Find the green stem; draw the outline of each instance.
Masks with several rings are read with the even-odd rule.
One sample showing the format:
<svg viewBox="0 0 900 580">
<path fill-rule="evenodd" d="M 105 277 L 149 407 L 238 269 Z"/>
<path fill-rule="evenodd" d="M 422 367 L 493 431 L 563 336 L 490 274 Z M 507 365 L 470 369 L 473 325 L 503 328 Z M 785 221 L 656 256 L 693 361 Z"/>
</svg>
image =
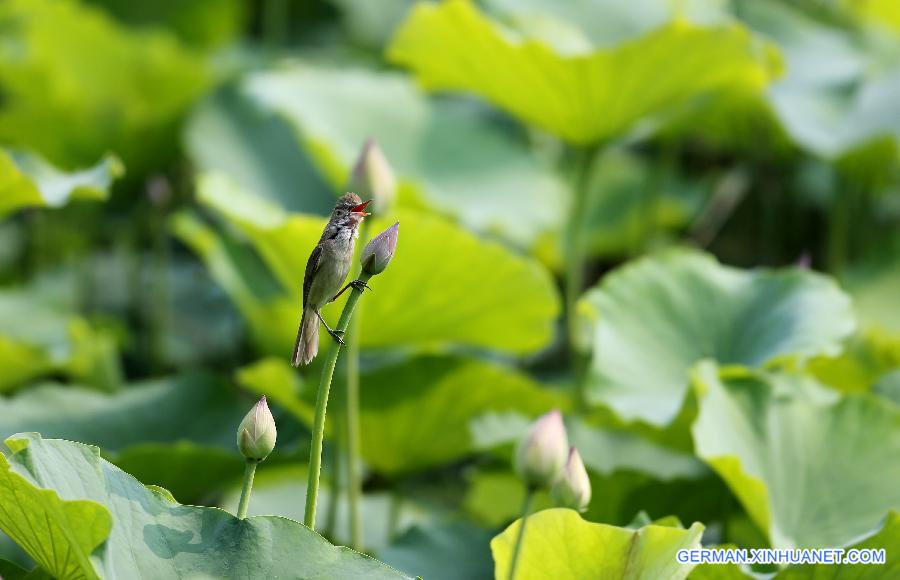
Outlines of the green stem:
<svg viewBox="0 0 900 580">
<path fill-rule="evenodd" d="M 242 490 L 237 515 L 238 519 L 244 519 L 247 513 L 255 472 L 259 461 L 252 459 L 247 459 L 246 464 Z"/>
<path fill-rule="evenodd" d="M 576 407 L 582 410 L 585 406 L 585 383 L 580 370 L 584 363 L 577 347 L 577 326 L 576 305 L 584 284 L 585 251 L 583 238 L 584 218 L 588 204 L 588 195 L 593 163 L 597 153 L 597 147 L 588 147 L 580 152 L 573 184 L 573 194 L 565 231 L 564 246 L 566 268 L 565 275 L 565 308 L 567 337 L 571 349 L 575 374 L 575 391 Z"/>
<path fill-rule="evenodd" d="M 836 198 L 831 204 L 829 220 L 828 239 L 828 264 L 829 272 L 839 279 L 846 262 L 850 219 L 849 215 L 850 207 L 850 199 L 849 192 L 843 187 L 844 183 L 841 181 L 835 193 Z"/>
<path fill-rule="evenodd" d="M 346 443 L 346 435 L 345 426 L 341 420 L 341 414 L 338 413 L 333 423 L 332 434 L 331 456 L 332 466 L 330 482 L 330 496 L 325 524 L 321 535 L 328 537 L 333 537 L 336 530 L 338 510 L 342 491 L 342 477 L 341 470 L 345 455 L 344 450 Z"/>
<path fill-rule="evenodd" d="M 534 491 L 530 486 L 527 490 L 523 503 L 521 519 L 521 524 L 519 528 L 513 553 L 512 560 L 510 566 L 508 580 L 514 580 L 517 566 L 521 551 L 524 539 L 527 521 L 530 511 L 532 500 L 534 495 Z"/>
<path fill-rule="evenodd" d="M 285 41 L 287 34 L 287 27 L 289 20 L 287 0 L 265 0 L 263 7 L 263 39 L 270 51 L 284 46 Z"/>
<path fill-rule="evenodd" d="M 335 367 L 340 350 L 340 344 L 332 340 L 326 357 L 317 395 L 316 405 L 310 452 L 309 470 L 304 522 L 307 527 L 314 530 L 315 526 L 315 516 L 321 467 L 325 420 L 328 398 Z M 363 291 L 353 287 L 338 322 L 336 330 L 346 332 L 353 311 Z M 359 276 L 360 280 L 367 281 L 372 277 L 363 273 Z"/>
<path fill-rule="evenodd" d="M 358 330 L 360 318 L 358 314 L 350 323 L 346 357 L 346 367 L 347 375 L 345 405 L 345 441 L 346 445 L 348 508 L 350 537 L 350 546 L 357 551 L 362 551 L 363 540 L 361 516 L 361 505 L 362 487 L 359 469 L 360 463 L 359 395 L 360 383 L 360 338 Z M 369 241 L 369 220 L 361 225 L 360 238 Z"/>
<path fill-rule="evenodd" d="M 351 321 L 351 327 L 347 349 L 347 388 L 345 406 L 347 481 L 349 522 L 350 534 L 350 547 L 361 552 L 363 543 L 360 506 L 362 493 L 359 469 L 360 445 L 359 412 L 359 399 L 360 377 L 359 367 L 360 345 L 358 333 L 359 316 Z"/>
</svg>

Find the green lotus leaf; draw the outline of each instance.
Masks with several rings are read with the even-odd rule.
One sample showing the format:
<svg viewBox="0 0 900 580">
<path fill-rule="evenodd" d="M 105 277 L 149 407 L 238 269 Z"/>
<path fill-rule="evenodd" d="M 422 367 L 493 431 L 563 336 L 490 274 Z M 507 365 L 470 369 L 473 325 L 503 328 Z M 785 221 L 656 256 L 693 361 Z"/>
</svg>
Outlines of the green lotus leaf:
<svg viewBox="0 0 900 580">
<path fill-rule="evenodd" d="M 539 234 L 557 227 L 563 219 L 563 201 L 568 193 L 561 181 L 526 146 L 500 127 L 493 125 L 467 103 L 429 100 L 410 80 L 400 74 L 352 69 L 334 70 L 304 66 L 253 75 L 246 83 L 245 91 L 263 107 L 283 115 L 296 129 L 309 154 L 336 191 L 346 187 L 350 170 L 366 138 L 375 138 L 401 182 L 401 201 L 428 204 L 444 214 L 458 216 L 463 223 L 478 231 L 495 231 L 524 246 Z"/>
<path fill-rule="evenodd" d="M 536 39 L 522 38 L 490 21 L 466 0 L 450 0 L 438 4 L 418 3 L 396 33 L 387 51 L 390 61 L 411 68 L 425 87 L 435 90 L 462 90 L 474 92 L 526 122 L 532 123 L 575 144 L 592 144 L 624 134 L 642 118 L 667 112 L 700 94 L 737 83 L 749 82 L 764 87 L 778 67 L 775 52 L 755 41 L 747 30 L 736 24 L 713 27 L 695 26 L 678 19 L 644 36 L 607 49 L 592 49 L 584 44 L 563 50 Z"/>
<path fill-rule="evenodd" d="M 900 574 L 900 560 L 892 556 L 892 550 L 900 541 L 900 513 L 892 511 L 878 532 L 853 544 L 847 549 L 885 549 L 887 558 L 885 565 L 873 565 L 841 563 L 835 564 L 817 564 L 789 565 L 773 576 L 773 580 L 888 580 Z M 736 564 L 700 564 L 689 575 L 689 580 L 754 580 L 757 576 L 746 573 Z"/>
<path fill-rule="evenodd" d="M 688 390 L 690 368 L 701 359 L 712 358 L 721 363 L 760 367 L 779 359 L 837 353 L 843 340 L 855 326 L 849 300 L 829 278 L 800 269 L 779 271 L 759 270 L 745 271 L 721 265 L 712 257 L 694 252 L 672 251 L 635 261 L 610 274 L 583 298 L 578 308 L 591 327 L 592 357 L 588 376 L 589 396 L 592 401 L 609 405 L 625 420 L 639 419 L 658 426 L 669 425 L 677 415 Z"/>
<path fill-rule="evenodd" d="M 210 82 L 210 74 L 201 60 L 178 44 L 172 35 L 158 31 L 130 31 L 119 25 L 99 8 L 68 0 L 10 0 L 0 4 L 0 27 L 4 32 L 5 43 L 0 53 L 0 86 L 4 97 L 0 112 L 0 142 L 38 152 L 53 164 L 68 168 L 92 164 L 109 151 L 119 155 L 134 175 L 140 175 L 147 169 L 170 159 L 177 150 L 177 126 L 180 116 Z"/>
<path fill-rule="evenodd" d="M 49 436 L 83 441 L 101 446 L 110 460 L 148 484 L 160 485 L 168 489 L 181 501 L 198 501 L 241 475 L 243 468 L 235 446 L 234 431 L 252 401 L 240 398 L 224 384 L 205 375 L 198 374 L 132 384 L 111 395 L 70 385 L 40 384 L 5 400 L 0 410 L 0 437 L 6 437 L 26 429 L 38 430 Z"/>
<path fill-rule="evenodd" d="M 43 489 L 36 484 L 14 454 L 10 459 L 0 453 L 0 502 L 4 507 L 0 512 L 0 528 L 20 546 L 44 569 L 59 579 L 100 579 L 99 574 L 92 561 L 92 553 L 105 541 L 111 530 L 113 522 L 110 512 L 97 502 L 85 499 L 66 500 L 53 489 Z"/>
<path fill-rule="evenodd" d="M 882 565 L 846 564 L 828 565 L 824 564 L 790 565 L 775 576 L 775 580 L 887 580 L 898 577 L 900 573 L 900 559 L 896 554 L 896 546 L 900 545 L 900 513 L 893 511 L 887 517 L 881 529 L 876 533 L 860 541 L 854 543 L 850 548 L 857 549 L 884 549 L 886 553 L 886 562 Z"/>
<path fill-rule="evenodd" d="M 440 525 L 417 525 L 408 530 L 384 550 L 379 551 L 379 558 L 400 570 L 431 580 L 466 580 L 489 577 L 492 567 L 491 553 L 488 546 L 491 538 L 491 533 L 464 522 L 454 522 Z"/>
<path fill-rule="evenodd" d="M 818 384 L 814 379 L 802 374 L 752 372 L 745 370 L 720 371 L 711 363 L 705 363 L 697 369 L 696 383 L 700 396 L 700 411 L 692 430 L 697 453 L 726 481 L 758 527 L 767 534 L 772 545 L 778 548 L 843 546 L 875 529 L 889 511 L 900 506 L 900 491 L 893 483 L 900 475 L 900 408 L 873 395 L 841 395 Z"/>
<path fill-rule="evenodd" d="M 844 392 L 864 392 L 873 388 L 883 377 L 900 368 L 900 339 L 877 330 L 869 330 L 855 334 L 847 340 L 841 353 L 836 356 L 826 356 L 816 357 L 809 361 L 807 371 L 824 384 Z"/>
<path fill-rule="evenodd" d="M 37 434 L 22 434 L 6 440 L 12 452 L 7 478 L 0 485 L 0 493 L 12 493 L 24 488 L 31 495 L 57 499 L 57 506 L 50 501 L 19 503 L 23 522 L 41 523 L 48 507 L 61 513 L 48 521 L 50 527 L 68 515 L 75 530 L 52 544 L 49 532 L 39 529 L 40 536 L 28 543 L 32 536 L 24 535 L 23 548 L 51 572 L 63 578 L 200 577 L 260 577 L 357 578 L 392 579 L 408 577 L 373 559 L 346 548 L 336 547 L 298 522 L 277 516 L 252 517 L 240 520 L 221 509 L 179 505 L 163 490 L 145 487 L 131 476 L 101 458 L 96 448 L 63 440 L 43 439 Z M 70 549 L 76 558 L 67 560 L 73 573 L 56 574 L 56 557 L 46 562 L 45 554 L 52 554 L 53 546 Z M 94 519 L 73 519 L 82 516 L 89 505 L 94 511 Z M 64 501 L 77 513 L 66 515 Z M 0 520 L 5 533 L 11 531 L 7 521 Z M 16 501 L 8 500 L 3 505 L 15 505 Z"/>
<path fill-rule="evenodd" d="M 223 383 L 205 374 L 193 374 L 169 379 L 160 379 L 131 384 L 128 388 L 112 394 L 101 393 L 76 387 L 48 384 L 39 385 L 6 400 L 0 410 L 0 436 L 7 437 L 28 428 L 38 430 L 48 436 L 85 441 L 109 451 L 120 451 L 137 444 L 174 442 L 182 439 L 229 449 L 235 446 L 234 433 L 250 401 L 241 399 Z"/>
<path fill-rule="evenodd" d="M 534 416 L 555 406 L 556 397 L 542 389 L 526 375 L 499 365 L 463 357 L 421 356 L 363 372 L 360 378 L 360 428 L 362 433 L 361 450 L 364 460 L 375 471 L 392 476 L 447 463 L 462 458 L 476 449 L 472 427 L 484 414 L 509 411 Z M 301 393 L 287 358 L 265 360 L 240 370 L 237 381 L 257 393 L 272 394 L 272 402 L 283 407 L 309 425 L 315 393 Z"/>
<path fill-rule="evenodd" d="M 59 207 L 74 198 L 104 200 L 108 197 L 112 182 L 123 173 L 122 166 L 115 157 L 108 155 L 94 166 L 74 172 L 64 172 L 51 165 L 36 155 L 24 152 L 0 149 L 0 218 L 22 208 L 29 207 Z"/>
<path fill-rule="evenodd" d="M 433 215 L 403 210 L 394 215 L 373 221 L 369 230 L 377 233 L 398 219 L 401 223 L 400 241 L 390 269 L 370 282 L 375 291 L 367 297 L 361 315 L 361 343 L 363 347 L 465 345 L 523 354 L 536 351 L 550 341 L 559 306 L 557 294 L 548 272 L 533 260 L 521 257 L 496 243 L 481 240 L 453 224 Z M 195 222 L 183 222 L 176 229 L 206 260 L 214 276 L 231 295 L 265 345 L 276 345 L 268 351 L 277 354 L 289 353 L 299 324 L 302 280 L 306 262 L 324 227 L 323 219 L 300 215 L 290 215 L 236 188 L 228 179 L 213 175 L 200 180 L 200 200 L 250 240 L 283 289 L 258 298 L 253 288 L 256 278 L 244 278 L 226 251 L 218 251 L 214 233 L 203 229 Z M 326 317 L 339 315 L 341 301 L 324 309 Z M 471 288 L 491 288 L 473 295 Z"/>
<path fill-rule="evenodd" d="M 130 25 L 141 27 L 162 27 L 174 32 L 186 43 L 205 49 L 215 48 L 234 40 L 242 31 L 248 12 L 247 7 L 238 0 L 195 0 L 186 4 L 178 0 L 158 0 L 148 3 L 137 3 L 126 0 L 92 0 L 90 2 L 101 6 L 117 18 Z"/>
<path fill-rule="evenodd" d="M 0 296 L 0 391 L 17 388 L 34 379 L 56 372 L 63 373 L 87 386 L 109 391 L 117 388 L 122 380 L 116 342 L 109 332 L 94 327 L 79 317 L 71 313 L 69 308 L 48 302 L 26 290 L 2 290 Z"/>
<path fill-rule="evenodd" d="M 576 511 L 565 509 L 548 509 L 529 516 L 516 575 L 521 580 L 551 578 L 631 578 L 645 580 L 664 578 L 675 580 L 685 579 L 692 566 L 677 563 L 676 556 L 678 550 L 699 547 L 703 526 L 697 522 L 688 529 L 651 525 L 635 530 L 584 521 Z M 508 577 L 512 554 L 521 520 L 517 520 L 490 542 L 495 562 L 495 577 L 499 579 Z"/>
<path fill-rule="evenodd" d="M 324 181 L 309 157 L 302 149 L 292 128 L 285 120 L 269 111 L 263 110 L 237 87 L 228 85 L 199 103 L 190 117 L 184 132 L 184 140 L 186 151 L 198 170 L 225 173 L 245 190 L 261 196 L 289 211 L 323 215 L 328 214 L 334 206 L 335 198 L 332 186 Z"/>
</svg>

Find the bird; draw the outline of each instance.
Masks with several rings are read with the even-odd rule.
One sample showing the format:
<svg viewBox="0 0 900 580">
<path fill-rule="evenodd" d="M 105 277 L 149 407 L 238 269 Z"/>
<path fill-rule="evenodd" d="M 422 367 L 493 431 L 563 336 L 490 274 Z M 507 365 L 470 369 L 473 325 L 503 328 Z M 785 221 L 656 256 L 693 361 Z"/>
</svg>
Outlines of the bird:
<svg viewBox="0 0 900 580">
<path fill-rule="evenodd" d="M 354 244 L 359 232 L 359 226 L 368 214 L 365 210 L 371 200 L 363 201 L 357 194 L 348 192 L 339 198 L 319 241 L 312 251 L 307 262 L 303 283 L 303 308 L 301 321 L 291 360 L 293 367 L 309 364 L 315 357 L 318 350 L 319 322 L 323 324 L 333 339 L 343 346 L 342 331 L 331 329 L 321 315 L 321 308 L 338 297 L 346 289 L 359 284 L 365 287 L 365 283 L 356 279 L 339 291 L 350 270 L 354 253 Z"/>
</svg>

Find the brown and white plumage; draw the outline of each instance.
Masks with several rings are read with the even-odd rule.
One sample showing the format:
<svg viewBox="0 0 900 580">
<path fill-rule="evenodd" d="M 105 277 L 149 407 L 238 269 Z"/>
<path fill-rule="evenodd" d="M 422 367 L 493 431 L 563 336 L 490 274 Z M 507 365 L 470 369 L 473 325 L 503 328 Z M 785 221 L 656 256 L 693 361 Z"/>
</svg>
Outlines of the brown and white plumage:
<svg viewBox="0 0 900 580">
<path fill-rule="evenodd" d="M 311 253 L 306 266 L 303 285 L 303 314 L 291 360 L 293 366 L 310 363 L 318 352 L 319 312 L 330 301 L 341 288 L 350 270 L 354 251 L 354 242 L 358 235 L 358 227 L 366 215 L 364 212 L 366 204 L 355 193 L 347 193 L 339 199 L 318 243 Z"/>
</svg>

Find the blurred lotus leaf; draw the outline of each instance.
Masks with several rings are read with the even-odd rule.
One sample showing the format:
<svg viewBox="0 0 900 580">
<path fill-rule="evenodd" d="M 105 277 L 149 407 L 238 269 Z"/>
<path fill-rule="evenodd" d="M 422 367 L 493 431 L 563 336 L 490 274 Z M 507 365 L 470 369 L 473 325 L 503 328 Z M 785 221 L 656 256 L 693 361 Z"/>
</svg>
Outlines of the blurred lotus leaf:
<svg viewBox="0 0 900 580">
<path fill-rule="evenodd" d="M 481 240 L 453 224 L 435 216 L 415 211 L 404 211 L 375 220 L 371 229 L 378 232 L 399 219 L 403 231 L 389 275 L 379 277 L 371 298 L 367 299 L 361 318 L 361 347 L 461 345 L 495 349 L 518 354 L 534 352 L 550 342 L 559 305 L 557 294 L 547 271 L 534 261 L 518 255 L 496 243 Z M 209 263 L 214 276 L 232 296 L 252 326 L 258 324 L 257 335 L 264 335 L 272 353 L 283 354 L 294 341 L 300 313 L 302 275 L 309 254 L 325 225 L 321 218 L 286 213 L 236 188 L 232 182 L 219 176 L 207 176 L 199 182 L 200 201 L 248 238 L 280 285 L 280 290 L 260 297 L 252 290 L 255 278 L 243 279 L 238 270 L 228 265 L 229 258 L 221 254 L 212 265 L 216 234 L 182 220 L 178 232 Z M 338 307 L 326 307 L 326 316 L 337 316 Z M 473 295 L 471 288 L 484 289 Z"/>
<path fill-rule="evenodd" d="M 708 357 L 722 363 L 759 367 L 783 358 L 838 353 L 842 340 L 853 331 L 855 324 L 849 298 L 828 278 L 804 270 L 766 271 L 745 271 L 720 265 L 713 257 L 695 252 L 669 251 L 657 256 L 640 259 L 611 274 L 584 296 L 579 306 L 593 352 L 587 381 L 590 400 L 611 406 L 624 420 L 639 419 L 658 426 L 669 425 L 677 415 L 688 390 L 690 368 L 697 362 Z M 653 357 L 653 364 L 647 364 L 647 356 Z"/>
<path fill-rule="evenodd" d="M 802 374 L 752 372 L 740 369 L 720 371 L 712 363 L 704 363 L 697 371 L 696 385 L 701 409 L 692 430 L 698 455 L 711 465 L 734 491 L 757 526 L 765 532 L 774 548 L 843 546 L 876 529 L 891 509 L 900 505 L 900 488 L 893 484 L 900 478 L 900 408 L 872 395 L 841 395 L 820 385 L 814 380 Z"/>
<path fill-rule="evenodd" d="M 846 393 L 869 391 L 884 376 L 900 367 L 900 339 L 877 330 L 870 330 L 855 334 L 847 340 L 841 353 L 836 356 L 822 356 L 811 359 L 806 370 L 823 384 Z"/>
<path fill-rule="evenodd" d="M 4 369 L 0 377 L 0 391 L 18 387 L 30 380 L 56 372 L 61 372 L 86 385 L 103 390 L 115 390 L 121 381 L 121 372 L 116 341 L 109 332 L 91 325 L 65 308 L 45 302 L 23 291 L 7 290 L 0 292 L 0 368 Z"/>
<path fill-rule="evenodd" d="M 164 28 L 173 32 L 186 43 L 202 49 L 213 49 L 233 40 L 242 32 L 249 10 L 245 3 L 238 0 L 193 0 L 186 2 L 179 0 L 155 0 L 151 2 L 134 2 L 130 0 L 89 0 L 89 2 L 102 7 L 121 21 L 133 26 Z"/>
<path fill-rule="evenodd" d="M 637 530 L 587 522 L 575 510 L 555 508 L 537 512 L 528 518 L 528 532 L 524 538 L 516 578 L 523 580 L 550 578 L 663 578 L 678 580 L 686 578 L 692 566 L 678 563 L 675 556 L 679 549 L 699 548 L 704 526 L 697 522 L 687 529 L 654 525 L 648 525 Z M 507 578 L 516 537 L 521 520 L 517 520 L 491 541 L 496 578 Z"/>
<path fill-rule="evenodd" d="M 23 521 L 47 521 L 49 530 L 31 527 L 20 544 L 49 571 L 62 578 L 135 577 L 148 574 L 158 577 L 286 576 L 391 579 L 408 578 L 380 562 L 346 548 L 336 547 L 298 522 L 275 516 L 261 516 L 240 520 L 221 509 L 180 505 L 165 490 L 143 486 L 137 480 L 99 457 L 97 448 L 67 441 L 42 438 L 34 433 L 18 435 L 7 440 L 13 455 L 2 460 L 3 476 L 0 480 L 0 494 L 26 493 L 35 498 L 45 496 L 54 498 L 56 503 L 3 501 L 21 508 Z M 23 535 L 15 520 L 0 518 L 0 527 L 8 533 Z M 106 537 L 106 542 L 92 556 L 91 552 Z M 70 566 L 72 571 L 64 573 L 64 566 Z M 70 549 L 76 558 L 67 557 Z"/>
<path fill-rule="evenodd" d="M 764 86 L 779 70 L 779 60 L 774 49 L 754 39 L 748 31 L 736 23 L 716 27 L 697 26 L 678 19 L 645 35 L 610 48 L 594 48 L 587 42 L 554 47 L 543 39 L 524 38 L 484 17 L 469 0 L 450 0 L 438 4 L 418 3 L 397 32 L 388 49 L 389 60 L 411 68 L 424 86 L 433 90 L 464 90 L 474 92 L 522 119 L 576 144 L 591 144 L 614 138 L 633 128 L 642 118 L 666 112 L 700 94 L 737 83 Z"/>
<path fill-rule="evenodd" d="M 408 530 L 387 548 L 378 552 L 379 558 L 391 565 L 408 573 L 432 580 L 466 580 L 489 577 L 492 569 L 492 561 L 489 546 L 491 533 L 464 521 L 455 521 L 450 523 L 426 525 L 417 525 Z"/>
<path fill-rule="evenodd" d="M 92 167 L 72 172 L 64 172 L 51 165 L 38 156 L 25 152 L 0 149 L 0 218 L 24 207 L 59 207 L 74 198 L 100 200 L 105 200 L 109 195 L 113 181 L 123 174 L 123 167 L 114 156 L 108 155 Z"/>
<path fill-rule="evenodd" d="M 128 31 L 97 9 L 69 0 L 9 0 L 0 4 L 0 27 L 3 31 L 3 40 L 0 44 L 0 89 L 4 97 L 0 110 L 0 140 L 15 147 L 32 149 L 61 167 L 70 168 L 91 164 L 108 151 L 116 152 L 135 175 L 172 158 L 176 150 L 177 125 L 182 114 L 196 97 L 209 85 L 210 77 L 203 62 L 180 46 L 169 34 Z"/>
<path fill-rule="evenodd" d="M 377 73 L 361 69 L 333 70 L 303 66 L 252 75 L 245 85 L 246 92 L 263 106 L 284 116 L 296 129 L 310 156 L 336 191 L 344 187 L 361 145 L 370 137 L 376 141 L 400 180 L 401 202 L 434 206 L 442 213 L 457 216 L 467 225 L 479 231 L 496 231 L 520 245 L 526 245 L 538 234 L 556 227 L 561 222 L 566 189 L 555 174 L 508 131 L 490 121 L 471 104 L 447 99 L 430 101 L 409 79 L 396 73 Z"/>
<path fill-rule="evenodd" d="M 237 87 L 228 85 L 202 101 L 191 115 L 184 132 L 185 149 L 199 171 L 222 172 L 239 184 L 241 188 L 259 195 L 291 212 L 327 215 L 334 206 L 335 198 L 332 185 L 323 180 L 313 162 L 298 143 L 295 131 L 282 117 L 262 107 Z"/>
</svg>

